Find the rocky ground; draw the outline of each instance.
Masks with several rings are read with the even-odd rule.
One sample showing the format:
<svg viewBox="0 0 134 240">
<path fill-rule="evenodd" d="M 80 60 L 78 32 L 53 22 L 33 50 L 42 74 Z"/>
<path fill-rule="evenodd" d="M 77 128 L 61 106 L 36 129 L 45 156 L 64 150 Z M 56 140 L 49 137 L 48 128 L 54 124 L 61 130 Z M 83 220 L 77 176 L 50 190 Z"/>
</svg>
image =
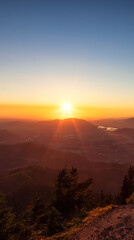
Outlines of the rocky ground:
<svg viewBox="0 0 134 240">
<path fill-rule="evenodd" d="M 122 206 L 112 211 L 104 216 L 103 216 L 94 222 L 85 227 L 77 232 L 74 237 L 73 240 L 121 240 L 119 239 L 126 240 L 134 240 L 134 204 L 130 205 Z"/>
</svg>

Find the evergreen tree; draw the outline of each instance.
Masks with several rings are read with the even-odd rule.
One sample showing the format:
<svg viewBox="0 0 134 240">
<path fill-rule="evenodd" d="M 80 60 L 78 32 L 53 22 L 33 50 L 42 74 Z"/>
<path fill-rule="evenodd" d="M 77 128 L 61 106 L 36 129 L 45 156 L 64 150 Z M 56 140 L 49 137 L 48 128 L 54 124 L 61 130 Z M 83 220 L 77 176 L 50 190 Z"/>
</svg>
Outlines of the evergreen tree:
<svg viewBox="0 0 134 240">
<path fill-rule="evenodd" d="M 14 233 L 15 231 L 15 217 L 11 211 L 6 205 L 5 198 L 3 194 L 0 194 L 0 239 L 3 240 L 8 240 L 10 239 L 10 235 Z"/>
<path fill-rule="evenodd" d="M 32 235 L 34 231 L 36 231 L 41 228 L 43 228 L 46 222 L 46 216 L 45 207 L 43 201 L 39 197 L 35 197 L 31 202 L 29 206 L 28 205 L 22 216 L 22 229 L 23 227 L 22 234 L 22 239 L 29 240 L 30 236 Z M 45 218 L 45 222 L 44 220 Z"/>
<path fill-rule="evenodd" d="M 134 167 L 130 166 L 128 170 L 128 195 L 130 196 L 134 191 Z"/>
<path fill-rule="evenodd" d="M 37 197 L 35 198 L 34 198 L 30 207 L 31 216 L 29 217 L 31 217 L 31 221 L 34 223 L 37 218 L 41 215 L 43 215 L 41 214 L 45 211 L 45 207 L 43 202 L 41 198 Z"/>
<path fill-rule="evenodd" d="M 123 182 L 121 189 L 120 198 L 121 196 L 121 203 L 123 204 L 127 203 L 124 201 L 129 197 L 129 193 L 128 188 L 129 190 L 128 182 L 128 178 L 129 177 L 125 176 Z"/>
<path fill-rule="evenodd" d="M 51 207 L 49 211 L 48 212 L 47 218 L 48 216 L 47 223 L 47 232 L 48 236 L 50 236 L 57 233 L 61 231 L 63 231 L 64 227 L 63 226 L 63 219 L 60 213 L 55 207 Z"/>
<path fill-rule="evenodd" d="M 88 179 L 84 182 L 80 183 L 78 183 L 78 172 L 76 168 L 72 168 L 70 171 L 65 168 L 59 172 L 57 179 L 56 188 L 56 192 L 55 207 L 62 213 L 64 217 L 70 217 L 77 212 L 79 212 L 82 208 L 87 206 L 89 208 L 91 205 L 91 201 L 92 192 L 91 187 L 92 183 L 92 179 Z"/>
<path fill-rule="evenodd" d="M 134 167 L 130 166 L 128 170 L 128 172 L 126 176 L 124 177 L 123 182 L 121 189 L 120 197 L 122 205 L 123 204 L 127 203 L 126 202 L 126 200 L 134 191 Z"/>
</svg>

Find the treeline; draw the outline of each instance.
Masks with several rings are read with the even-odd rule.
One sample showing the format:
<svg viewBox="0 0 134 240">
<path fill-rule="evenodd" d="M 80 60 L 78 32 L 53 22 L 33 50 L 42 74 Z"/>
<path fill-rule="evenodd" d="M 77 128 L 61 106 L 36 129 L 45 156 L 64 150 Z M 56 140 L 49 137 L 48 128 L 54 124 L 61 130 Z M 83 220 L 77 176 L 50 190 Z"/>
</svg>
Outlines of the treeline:
<svg viewBox="0 0 134 240">
<path fill-rule="evenodd" d="M 134 167 L 130 166 L 128 170 L 128 172 L 126 176 L 124 178 L 123 183 L 121 188 L 120 199 L 120 203 L 122 204 L 126 204 L 126 200 L 127 201 L 129 202 L 129 198 L 134 192 Z M 132 199 L 132 202 L 134 202 L 134 199 Z"/>
<path fill-rule="evenodd" d="M 77 169 L 73 168 L 69 170 L 65 168 L 60 171 L 57 177 L 55 187 L 55 194 L 51 202 L 46 205 L 42 198 L 38 196 L 34 198 L 26 208 L 24 212 L 18 216 L 14 213 L 11 210 L 6 204 L 5 198 L 3 194 L 0 194 L 0 239 L 5 240 L 34 240 L 39 239 L 43 236 L 47 237 L 70 228 L 72 222 L 77 224 L 81 222 L 86 215 L 87 211 L 88 211 L 98 206 L 105 206 L 111 204 L 125 204 L 127 199 L 132 198 L 132 194 L 134 191 L 134 167 L 130 167 L 127 174 L 124 178 L 120 194 L 117 196 L 113 196 L 110 194 L 104 195 L 102 190 L 100 194 L 95 194 L 93 190 L 93 180 L 90 178 L 83 182 L 79 182 Z"/>
</svg>

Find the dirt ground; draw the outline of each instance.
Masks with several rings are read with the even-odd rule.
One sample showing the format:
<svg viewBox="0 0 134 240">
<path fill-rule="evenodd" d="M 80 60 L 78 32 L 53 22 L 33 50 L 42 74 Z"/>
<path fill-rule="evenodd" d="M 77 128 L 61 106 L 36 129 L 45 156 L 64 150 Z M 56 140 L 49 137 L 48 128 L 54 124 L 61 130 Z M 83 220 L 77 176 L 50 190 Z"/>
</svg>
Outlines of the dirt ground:
<svg viewBox="0 0 134 240">
<path fill-rule="evenodd" d="M 119 239 L 126 240 L 134 240 L 134 204 L 130 205 L 122 206 L 116 209 L 104 216 L 100 218 L 95 222 L 90 224 L 76 233 L 73 239 L 74 240 L 121 240 Z"/>
</svg>

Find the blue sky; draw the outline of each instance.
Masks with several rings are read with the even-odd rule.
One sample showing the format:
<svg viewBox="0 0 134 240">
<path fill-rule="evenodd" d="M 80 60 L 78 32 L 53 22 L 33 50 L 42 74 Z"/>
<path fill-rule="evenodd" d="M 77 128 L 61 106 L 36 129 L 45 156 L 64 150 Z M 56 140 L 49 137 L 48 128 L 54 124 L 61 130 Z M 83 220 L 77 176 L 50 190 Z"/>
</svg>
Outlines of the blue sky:
<svg viewBox="0 0 134 240">
<path fill-rule="evenodd" d="M 0 99 L 0 103 L 16 103 L 39 104 L 50 104 L 61 103 L 65 101 L 69 101 L 75 104 L 86 106 L 127 107 L 134 107 L 134 93 L 133 95 L 134 84 L 134 1 L 109 0 L 105 1 L 69 0 L 37 0 L 25 0 L 21 1 L 5 0 L 0 2 Z"/>
</svg>

